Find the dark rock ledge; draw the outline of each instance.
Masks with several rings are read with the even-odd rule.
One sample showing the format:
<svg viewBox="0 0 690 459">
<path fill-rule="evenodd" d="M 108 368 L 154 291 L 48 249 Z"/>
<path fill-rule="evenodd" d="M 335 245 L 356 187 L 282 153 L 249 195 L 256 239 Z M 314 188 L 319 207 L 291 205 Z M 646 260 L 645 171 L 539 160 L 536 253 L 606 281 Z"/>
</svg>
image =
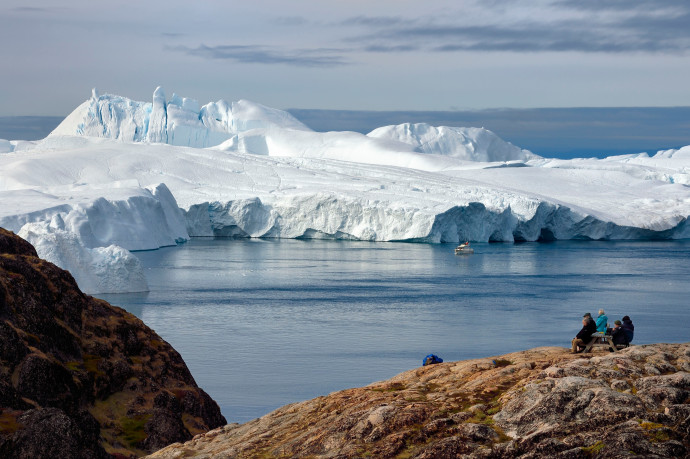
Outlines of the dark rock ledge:
<svg viewBox="0 0 690 459">
<path fill-rule="evenodd" d="M 226 424 L 217 404 L 197 385 L 181 357 L 172 347 L 134 316 L 121 309 L 82 293 L 69 273 L 39 258 L 32 246 L 12 233 L 0 228 L 0 458 L 85 458 L 136 457 Z"/>
</svg>

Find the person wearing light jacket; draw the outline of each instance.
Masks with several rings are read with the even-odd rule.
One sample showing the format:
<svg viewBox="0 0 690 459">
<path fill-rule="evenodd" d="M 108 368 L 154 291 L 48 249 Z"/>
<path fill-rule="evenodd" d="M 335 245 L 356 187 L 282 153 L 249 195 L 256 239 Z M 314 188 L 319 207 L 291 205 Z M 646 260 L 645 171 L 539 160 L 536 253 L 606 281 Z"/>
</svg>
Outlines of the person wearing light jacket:
<svg viewBox="0 0 690 459">
<path fill-rule="evenodd" d="M 600 308 L 599 313 L 599 315 L 596 320 L 596 331 L 599 332 L 606 333 L 608 324 L 608 318 L 605 314 L 604 310 Z"/>
</svg>

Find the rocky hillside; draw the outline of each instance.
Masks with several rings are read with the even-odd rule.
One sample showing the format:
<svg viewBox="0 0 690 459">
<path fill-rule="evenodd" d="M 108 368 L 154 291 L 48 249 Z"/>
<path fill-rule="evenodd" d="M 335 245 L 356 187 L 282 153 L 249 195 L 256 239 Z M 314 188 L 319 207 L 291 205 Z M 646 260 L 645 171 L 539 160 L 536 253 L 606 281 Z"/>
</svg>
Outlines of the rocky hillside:
<svg viewBox="0 0 690 459">
<path fill-rule="evenodd" d="M 39 258 L 32 246 L 12 233 L 0 229 L 0 458 L 82 458 L 131 457 L 145 454 L 177 441 L 189 440 L 195 435 L 226 423 L 216 403 L 197 385 L 181 357 L 173 348 L 132 314 L 82 293 L 69 273 Z"/>
<path fill-rule="evenodd" d="M 189 442 L 170 445 L 149 458 L 216 457 L 448 458 L 459 457 L 496 458 L 690 457 L 690 343 L 634 346 L 617 353 L 599 351 L 589 355 L 572 355 L 564 348 L 540 348 L 487 359 L 445 363 L 419 368 L 367 387 L 347 390 L 284 407 L 246 424 L 225 426 L 197 436 Z"/>
</svg>

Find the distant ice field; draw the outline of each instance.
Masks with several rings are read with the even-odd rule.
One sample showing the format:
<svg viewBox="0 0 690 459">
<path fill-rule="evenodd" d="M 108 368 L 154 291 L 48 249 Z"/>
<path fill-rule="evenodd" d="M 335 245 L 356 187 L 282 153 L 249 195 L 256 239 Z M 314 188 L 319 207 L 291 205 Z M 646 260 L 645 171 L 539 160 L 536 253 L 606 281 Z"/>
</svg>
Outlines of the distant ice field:
<svg viewBox="0 0 690 459">
<path fill-rule="evenodd" d="M 353 131 L 365 134 L 381 126 L 402 124 L 406 122 L 427 123 L 436 126 L 481 126 L 494 132 L 505 140 L 542 156 L 563 159 L 590 157 L 603 158 L 611 156 L 649 152 L 690 145 L 690 133 L 687 128 L 687 121 L 690 117 L 690 107 L 611 107 L 607 108 L 557 108 L 470 110 L 444 111 L 367 111 L 345 110 L 287 109 L 289 113 L 316 131 Z M 0 117 L 0 139 L 40 140 L 46 137 L 64 118 L 55 116 Z"/>
<path fill-rule="evenodd" d="M 422 357 L 433 352 L 448 361 L 492 356 L 539 346 L 567 346 L 580 327 L 583 313 L 605 309 L 610 322 L 630 314 L 636 328 L 635 344 L 688 341 L 690 279 L 690 241 L 613 242 L 563 241 L 548 243 L 498 244 L 476 243 L 474 255 L 456 256 L 450 244 L 380 243 L 345 241 L 288 240 L 243 240 L 196 238 L 178 247 L 137 253 L 151 287 L 148 293 L 99 296 L 136 314 L 180 352 L 200 385 L 219 403 L 228 422 L 245 422 L 285 404 L 324 395 L 336 390 L 365 385 L 421 365 Z"/>
<path fill-rule="evenodd" d="M 690 147 L 613 157 L 565 160 L 543 157 L 503 139 L 485 128 L 448 126 L 409 122 L 379 127 L 366 134 L 350 131 L 317 132 L 289 113 L 246 100 L 209 102 L 205 105 L 173 93 L 169 99 L 159 86 L 148 103 L 92 90 L 91 96 L 71 113 L 45 138 L 38 141 L 0 140 L 0 224 L 35 245 L 40 256 L 71 272 L 85 293 L 145 292 L 148 288 L 140 263 L 130 252 L 174 245 L 195 237 L 233 237 L 279 239 L 328 239 L 441 243 L 576 240 L 677 240 L 690 238 Z"/>
</svg>

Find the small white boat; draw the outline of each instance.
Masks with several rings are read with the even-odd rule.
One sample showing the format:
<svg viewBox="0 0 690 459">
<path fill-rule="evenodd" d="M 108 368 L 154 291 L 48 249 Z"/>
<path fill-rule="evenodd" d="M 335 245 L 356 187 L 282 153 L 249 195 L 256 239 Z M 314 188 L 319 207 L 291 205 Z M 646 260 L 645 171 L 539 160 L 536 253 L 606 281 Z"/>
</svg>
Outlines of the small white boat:
<svg viewBox="0 0 690 459">
<path fill-rule="evenodd" d="M 464 242 L 466 243 L 461 244 L 455 248 L 455 254 L 470 254 L 474 253 L 474 251 L 472 247 L 471 249 L 469 242 Z"/>
</svg>

